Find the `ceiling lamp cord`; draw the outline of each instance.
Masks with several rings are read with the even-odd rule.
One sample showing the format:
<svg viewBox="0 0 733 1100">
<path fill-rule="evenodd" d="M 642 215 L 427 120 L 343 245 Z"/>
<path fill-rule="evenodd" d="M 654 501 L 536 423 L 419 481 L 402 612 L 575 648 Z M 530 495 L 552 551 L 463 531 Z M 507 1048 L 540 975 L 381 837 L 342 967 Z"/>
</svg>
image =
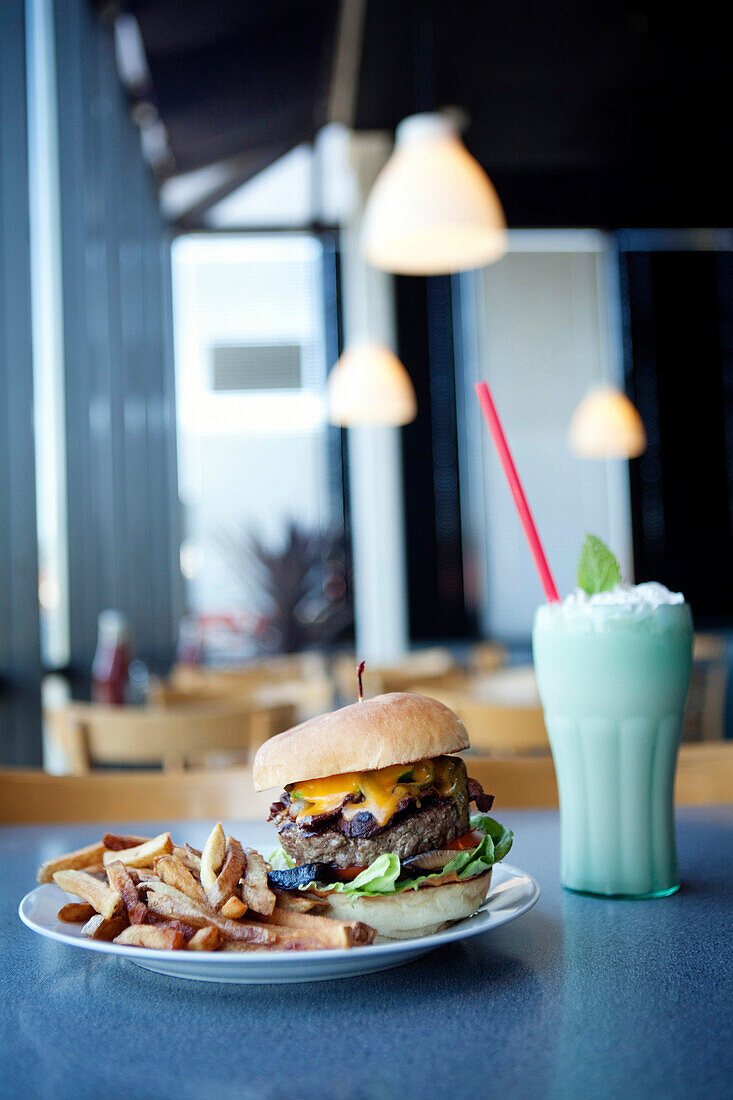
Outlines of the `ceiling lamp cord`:
<svg viewBox="0 0 733 1100">
<path fill-rule="evenodd" d="M 435 112 L 438 107 L 436 85 L 434 39 L 434 20 L 431 0 L 414 0 L 413 7 L 414 48 L 413 53 L 415 93 L 415 113 Z"/>
</svg>

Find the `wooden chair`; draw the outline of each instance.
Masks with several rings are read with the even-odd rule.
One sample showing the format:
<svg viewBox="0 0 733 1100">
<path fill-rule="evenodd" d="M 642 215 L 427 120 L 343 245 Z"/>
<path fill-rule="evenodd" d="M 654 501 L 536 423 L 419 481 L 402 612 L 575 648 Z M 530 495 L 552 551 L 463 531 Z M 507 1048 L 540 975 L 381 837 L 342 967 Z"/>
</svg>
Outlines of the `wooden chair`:
<svg viewBox="0 0 733 1100">
<path fill-rule="evenodd" d="M 507 653 L 506 648 L 497 643 L 488 641 L 481 641 L 471 646 L 468 656 L 468 667 L 470 671 L 480 673 L 491 672 L 504 667 L 507 661 Z"/>
<path fill-rule="evenodd" d="M 161 766 L 167 770 L 175 770 L 219 755 L 223 761 L 248 761 L 263 741 L 294 724 L 294 710 L 292 705 L 263 708 L 214 709 L 210 706 L 172 709 L 100 706 L 92 704 L 74 703 L 45 713 L 45 720 L 50 740 L 66 759 L 70 773 L 83 775 L 96 765 Z"/>
<path fill-rule="evenodd" d="M 40 771 L 0 770 L 0 824 L 84 822 L 115 823 L 144 821 L 173 823 L 178 820 L 265 820 L 270 803 L 278 792 L 254 792 L 250 768 L 236 768 L 213 771 L 163 772 L 103 772 L 79 776 L 53 776 Z M 480 755 L 466 758 L 468 770 L 496 800 L 497 815 L 507 809 L 557 807 L 557 790 L 552 757 L 491 758 Z M 676 805 L 684 806 L 733 802 L 733 741 L 715 744 L 681 745 L 675 791 Z"/>
<path fill-rule="evenodd" d="M 294 709 L 295 721 L 302 721 L 309 717 L 324 713 L 333 708 L 334 689 L 329 680 L 305 681 L 273 682 L 258 686 L 224 682 L 202 683 L 185 688 L 166 683 L 155 684 L 150 691 L 150 704 L 157 707 L 174 708 L 208 705 L 236 707 L 261 708 L 291 705 Z"/>
<path fill-rule="evenodd" d="M 180 690 L 212 690 L 223 693 L 254 691 L 266 685 L 310 679 L 322 679 L 326 677 L 326 659 L 317 651 L 258 660 L 243 665 L 229 666 L 177 665 L 173 668 L 167 685 Z"/>
<path fill-rule="evenodd" d="M 510 706 L 480 702 L 476 700 L 457 698 L 457 711 L 469 731 L 473 748 L 487 754 L 504 754 L 512 756 L 527 753 L 548 753 L 550 747 L 541 707 L 535 706 Z"/>
<path fill-rule="evenodd" d="M 514 756 L 527 753 L 549 753 L 550 748 L 541 707 L 537 705 L 508 705 L 483 701 L 467 690 L 439 684 L 414 684 L 408 689 L 435 697 L 456 712 L 465 724 L 469 734 L 472 749 L 484 754 Z"/>
<path fill-rule="evenodd" d="M 532 756 L 509 758 L 496 758 L 466 755 L 466 762 L 469 774 L 480 782 L 486 792 L 495 794 L 497 811 L 504 808 L 556 807 L 558 803 L 557 788 L 552 756 Z M 733 741 L 703 744 L 684 744 L 680 747 L 675 786 L 675 805 L 680 806 L 708 805 L 733 802 Z"/>
<path fill-rule="evenodd" d="M 692 673 L 685 714 L 683 737 L 684 742 L 721 740 L 725 737 L 725 718 L 728 669 L 727 645 L 725 637 L 711 634 L 696 634 L 694 640 Z"/>
<path fill-rule="evenodd" d="M 153 687 L 150 698 L 153 703 L 165 706 L 185 706 L 194 703 L 208 702 L 245 704 L 249 706 L 275 706 L 293 703 L 297 722 L 333 708 L 334 688 L 321 655 L 308 653 L 240 667 L 224 668 L 211 668 L 207 666 L 176 666 L 167 682 Z"/>
<path fill-rule="evenodd" d="M 266 820 L 274 792 L 255 793 L 249 768 L 222 769 L 173 772 L 150 771 L 130 772 L 105 771 L 85 775 L 53 776 L 38 770 L 0 770 L 0 824 L 94 822 L 110 825 L 114 823 L 161 822 L 168 824 L 182 820 Z"/>
<path fill-rule="evenodd" d="M 363 679 L 365 698 L 389 692 L 409 690 L 409 685 L 417 681 L 426 684 L 437 682 L 454 673 L 461 675 L 461 671 L 449 650 L 441 647 L 435 647 L 430 649 L 418 650 L 405 656 L 402 660 L 388 665 L 367 665 Z M 337 689 L 345 702 L 353 702 L 357 697 L 356 657 L 342 655 L 334 660 L 333 671 Z"/>
</svg>

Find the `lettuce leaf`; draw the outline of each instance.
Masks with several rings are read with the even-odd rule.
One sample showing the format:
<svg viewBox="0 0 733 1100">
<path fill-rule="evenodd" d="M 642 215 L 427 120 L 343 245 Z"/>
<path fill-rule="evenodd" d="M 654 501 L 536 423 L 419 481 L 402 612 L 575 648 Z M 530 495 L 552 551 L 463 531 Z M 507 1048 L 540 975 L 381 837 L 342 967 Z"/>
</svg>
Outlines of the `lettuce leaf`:
<svg viewBox="0 0 733 1100">
<path fill-rule="evenodd" d="M 296 866 L 295 862 L 281 845 L 269 856 L 269 862 L 273 870 L 285 870 L 290 869 Z"/>
<path fill-rule="evenodd" d="M 321 891 L 335 891 L 355 898 L 359 896 L 381 896 L 418 888 L 424 883 L 451 872 L 456 873 L 459 879 L 467 879 L 483 873 L 502 859 L 510 850 L 513 840 L 513 832 L 487 815 L 477 815 L 471 819 L 471 828 L 484 831 L 484 837 L 474 850 L 459 851 L 454 858 L 440 871 L 401 878 L 402 869 L 399 857 L 393 853 L 384 853 L 378 857 L 352 881 L 315 885 Z"/>
<path fill-rule="evenodd" d="M 493 862 L 499 862 L 507 855 L 513 845 L 513 831 L 487 815 L 475 815 L 471 820 L 471 827 L 484 831 L 493 843 Z"/>
</svg>

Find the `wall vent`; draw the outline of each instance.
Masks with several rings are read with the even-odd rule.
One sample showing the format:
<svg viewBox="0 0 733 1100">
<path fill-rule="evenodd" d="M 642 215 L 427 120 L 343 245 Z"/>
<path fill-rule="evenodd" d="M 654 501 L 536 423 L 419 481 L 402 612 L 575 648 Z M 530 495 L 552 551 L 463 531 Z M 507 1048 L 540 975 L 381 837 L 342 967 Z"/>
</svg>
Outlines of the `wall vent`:
<svg viewBox="0 0 733 1100">
<path fill-rule="evenodd" d="M 301 371 L 301 346 L 297 344 L 267 344 L 263 345 L 212 345 L 211 350 L 211 388 L 213 392 L 229 393 L 300 389 L 302 384 Z"/>
</svg>

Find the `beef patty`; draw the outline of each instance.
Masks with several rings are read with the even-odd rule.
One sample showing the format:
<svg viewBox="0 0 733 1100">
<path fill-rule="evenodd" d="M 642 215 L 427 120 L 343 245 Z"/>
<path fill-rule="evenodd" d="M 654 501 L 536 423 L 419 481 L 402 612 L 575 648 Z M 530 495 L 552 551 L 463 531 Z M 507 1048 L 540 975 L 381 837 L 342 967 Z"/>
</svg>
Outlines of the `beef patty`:
<svg viewBox="0 0 733 1100">
<path fill-rule="evenodd" d="M 419 853 L 439 848 L 467 832 L 469 827 L 468 805 L 465 799 L 460 805 L 452 799 L 446 799 L 420 809 L 415 808 L 399 815 L 400 819 L 378 830 L 374 836 L 364 837 L 345 836 L 336 822 L 317 832 L 304 831 L 284 815 L 280 817 L 278 828 L 281 844 L 297 864 L 320 862 L 332 863 L 339 867 L 367 866 L 381 853 L 395 853 L 403 860 Z"/>
</svg>

